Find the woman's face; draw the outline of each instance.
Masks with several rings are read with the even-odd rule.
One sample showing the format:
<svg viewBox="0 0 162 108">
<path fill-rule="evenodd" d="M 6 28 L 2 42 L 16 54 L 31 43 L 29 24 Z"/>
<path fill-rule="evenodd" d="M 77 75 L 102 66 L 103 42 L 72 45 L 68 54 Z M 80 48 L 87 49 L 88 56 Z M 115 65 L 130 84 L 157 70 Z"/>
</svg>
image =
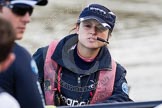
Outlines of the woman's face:
<svg viewBox="0 0 162 108">
<path fill-rule="evenodd" d="M 93 49 L 94 47 L 94 49 L 99 48 L 105 45 L 106 43 L 98 41 L 97 39 L 96 41 L 97 37 L 103 38 L 102 39 L 106 40 L 108 39 L 108 35 L 109 29 L 108 29 L 100 24 L 98 21 L 91 19 L 83 21 L 79 24 L 81 25 L 78 25 L 77 29 L 78 39 L 78 41 L 79 39 L 78 44 L 84 47 Z"/>
</svg>

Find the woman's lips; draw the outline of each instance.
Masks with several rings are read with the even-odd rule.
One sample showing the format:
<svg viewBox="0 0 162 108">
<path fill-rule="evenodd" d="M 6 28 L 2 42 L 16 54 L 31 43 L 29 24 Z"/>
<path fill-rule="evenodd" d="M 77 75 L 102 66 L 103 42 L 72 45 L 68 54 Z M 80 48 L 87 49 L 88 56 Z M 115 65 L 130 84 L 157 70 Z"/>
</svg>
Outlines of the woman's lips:
<svg viewBox="0 0 162 108">
<path fill-rule="evenodd" d="M 94 37 L 90 37 L 87 39 L 91 42 L 93 42 L 97 40 L 98 39 Z"/>
</svg>

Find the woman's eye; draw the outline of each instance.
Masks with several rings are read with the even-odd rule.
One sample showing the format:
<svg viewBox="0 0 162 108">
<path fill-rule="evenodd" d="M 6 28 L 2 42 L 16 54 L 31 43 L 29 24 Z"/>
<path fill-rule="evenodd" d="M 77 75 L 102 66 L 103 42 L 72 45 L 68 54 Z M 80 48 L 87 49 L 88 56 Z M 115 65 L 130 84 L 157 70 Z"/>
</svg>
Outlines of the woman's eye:
<svg viewBox="0 0 162 108">
<path fill-rule="evenodd" d="M 101 26 L 103 25 L 98 25 L 100 26 L 96 26 L 96 30 L 100 32 L 106 31 L 107 29 L 108 28 Z"/>
<path fill-rule="evenodd" d="M 91 25 L 87 24 L 85 25 L 84 26 L 84 27 L 89 28 L 91 28 Z"/>
</svg>

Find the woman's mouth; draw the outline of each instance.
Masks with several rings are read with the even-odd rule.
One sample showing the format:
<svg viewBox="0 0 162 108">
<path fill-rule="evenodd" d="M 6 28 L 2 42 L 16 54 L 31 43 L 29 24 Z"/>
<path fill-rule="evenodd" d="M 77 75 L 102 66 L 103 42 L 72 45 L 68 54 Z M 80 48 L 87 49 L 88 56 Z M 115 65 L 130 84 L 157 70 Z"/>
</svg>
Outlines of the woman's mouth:
<svg viewBox="0 0 162 108">
<path fill-rule="evenodd" d="M 90 37 L 87 39 L 91 42 L 97 41 L 96 40 L 96 38 L 94 37 Z"/>
</svg>

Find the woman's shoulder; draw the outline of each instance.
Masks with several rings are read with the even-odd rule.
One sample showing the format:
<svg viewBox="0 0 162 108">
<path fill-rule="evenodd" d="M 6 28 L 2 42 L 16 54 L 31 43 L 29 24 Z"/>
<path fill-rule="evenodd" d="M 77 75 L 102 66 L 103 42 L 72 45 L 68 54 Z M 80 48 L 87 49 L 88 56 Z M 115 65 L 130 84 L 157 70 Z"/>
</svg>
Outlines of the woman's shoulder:
<svg viewBox="0 0 162 108">
<path fill-rule="evenodd" d="M 119 79 L 117 80 L 121 79 L 122 76 L 124 78 L 126 75 L 127 71 L 126 70 L 121 64 L 117 63 L 116 72 L 116 79 Z"/>
<path fill-rule="evenodd" d="M 47 52 L 48 48 L 48 46 L 46 46 L 44 47 L 38 48 L 36 52 L 33 54 L 33 58 L 35 59 L 39 58 L 43 58 L 43 56 L 45 56 Z"/>
<path fill-rule="evenodd" d="M 125 67 L 120 64 L 116 62 L 117 64 L 117 71 L 123 72 L 126 73 L 126 69 L 124 68 Z"/>
<path fill-rule="evenodd" d="M 42 47 L 37 50 L 33 55 L 33 59 L 34 59 L 37 65 L 39 71 L 40 69 L 43 70 L 42 66 L 43 68 L 44 66 L 44 62 L 48 48 L 48 46 L 44 46 L 46 47 Z"/>
</svg>

